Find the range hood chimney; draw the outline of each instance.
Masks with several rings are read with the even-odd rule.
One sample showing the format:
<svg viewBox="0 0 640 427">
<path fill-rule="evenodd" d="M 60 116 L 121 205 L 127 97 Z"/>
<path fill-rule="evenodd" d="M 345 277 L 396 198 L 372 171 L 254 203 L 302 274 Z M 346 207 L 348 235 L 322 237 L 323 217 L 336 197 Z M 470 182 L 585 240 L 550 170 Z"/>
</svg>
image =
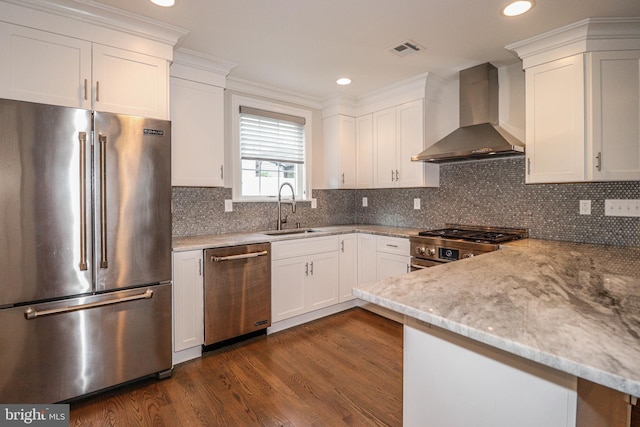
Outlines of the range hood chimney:
<svg viewBox="0 0 640 427">
<path fill-rule="evenodd" d="M 498 83 L 497 68 L 488 62 L 465 70 L 460 71 L 460 128 L 454 131 L 424 151 L 412 158 L 413 161 L 422 161 L 438 163 L 502 156 L 524 155 L 524 142 L 522 142 L 498 125 Z"/>
</svg>

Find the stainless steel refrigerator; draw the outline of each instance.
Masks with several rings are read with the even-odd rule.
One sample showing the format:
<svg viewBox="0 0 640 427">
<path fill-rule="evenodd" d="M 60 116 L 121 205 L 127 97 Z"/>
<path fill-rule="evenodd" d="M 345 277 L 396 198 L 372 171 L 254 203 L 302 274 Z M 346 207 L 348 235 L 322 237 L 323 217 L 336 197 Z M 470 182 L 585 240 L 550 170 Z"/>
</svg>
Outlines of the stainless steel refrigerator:
<svg viewBox="0 0 640 427">
<path fill-rule="evenodd" d="M 0 101 L 0 403 L 52 403 L 66 400 L 151 374 L 168 374 L 171 368 L 171 241 L 170 122 L 9 100 Z"/>
</svg>

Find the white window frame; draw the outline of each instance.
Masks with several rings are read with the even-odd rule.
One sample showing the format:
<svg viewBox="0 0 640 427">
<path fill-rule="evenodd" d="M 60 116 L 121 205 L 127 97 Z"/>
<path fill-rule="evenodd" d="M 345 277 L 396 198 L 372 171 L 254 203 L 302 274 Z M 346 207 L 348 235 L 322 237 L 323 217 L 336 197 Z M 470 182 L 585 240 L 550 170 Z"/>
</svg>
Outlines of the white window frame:
<svg viewBox="0 0 640 427">
<path fill-rule="evenodd" d="M 242 167 L 240 155 L 240 106 L 250 107 L 278 113 L 286 114 L 305 118 L 305 152 L 304 175 L 304 194 L 295 194 L 296 200 L 311 200 L 311 191 L 312 185 L 311 181 L 312 173 L 311 167 L 312 163 L 312 115 L 311 111 L 280 104 L 268 101 L 236 95 L 232 95 L 231 104 L 231 108 L 232 158 L 233 171 L 232 176 L 232 195 L 234 202 L 272 202 L 277 200 L 277 195 L 268 197 L 258 196 L 242 196 L 241 191 Z M 291 197 L 287 188 L 285 198 Z"/>
</svg>

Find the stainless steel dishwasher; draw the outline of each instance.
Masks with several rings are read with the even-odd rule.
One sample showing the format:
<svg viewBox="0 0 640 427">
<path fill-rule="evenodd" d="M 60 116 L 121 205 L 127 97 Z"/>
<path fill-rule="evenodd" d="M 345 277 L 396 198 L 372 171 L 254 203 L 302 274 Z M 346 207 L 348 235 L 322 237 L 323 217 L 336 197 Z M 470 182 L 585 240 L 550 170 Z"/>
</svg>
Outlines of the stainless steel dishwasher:
<svg viewBox="0 0 640 427">
<path fill-rule="evenodd" d="M 227 247 L 205 250 L 205 276 L 204 287 L 205 309 L 205 345 L 209 345 L 267 328 L 271 325 L 271 266 L 270 243 L 261 243 Z"/>
</svg>

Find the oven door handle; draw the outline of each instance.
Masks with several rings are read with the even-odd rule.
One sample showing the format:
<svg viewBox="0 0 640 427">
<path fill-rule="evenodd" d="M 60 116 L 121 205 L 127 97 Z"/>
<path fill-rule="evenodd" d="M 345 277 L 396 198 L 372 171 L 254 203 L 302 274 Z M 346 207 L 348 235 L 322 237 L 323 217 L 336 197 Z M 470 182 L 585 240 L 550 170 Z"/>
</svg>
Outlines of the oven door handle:
<svg viewBox="0 0 640 427">
<path fill-rule="evenodd" d="M 412 263 L 411 266 L 411 268 L 424 269 L 430 268 L 430 266 L 425 266 L 417 264 Z"/>
</svg>

